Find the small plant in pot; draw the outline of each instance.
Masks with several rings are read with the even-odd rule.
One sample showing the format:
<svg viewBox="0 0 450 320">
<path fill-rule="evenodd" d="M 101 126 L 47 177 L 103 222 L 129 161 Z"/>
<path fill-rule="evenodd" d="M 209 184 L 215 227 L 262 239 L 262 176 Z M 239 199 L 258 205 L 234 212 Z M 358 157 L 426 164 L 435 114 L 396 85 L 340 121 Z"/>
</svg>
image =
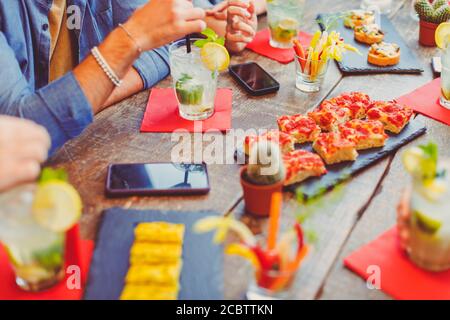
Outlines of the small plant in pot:
<svg viewBox="0 0 450 320">
<path fill-rule="evenodd" d="M 248 213 L 258 216 L 265 217 L 269 216 L 270 206 L 273 193 L 282 191 L 285 178 L 285 169 L 279 146 L 272 142 L 266 140 L 255 143 L 251 149 L 249 159 L 249 164 L 241 168 L 241 184 L 243 189 L 245 206 Z"/>
<path fill-rule="evenodd" d="M 415 5 L 415 9 L 418 15 L 420 20 L 419 39 L 419 43 L 425 46 L 436 46 L 435 39 L 435 32 L 438 25 L 443 22 L 450 20 L 450 1 L 446 0 L 416 0 Z"/>
</svg>

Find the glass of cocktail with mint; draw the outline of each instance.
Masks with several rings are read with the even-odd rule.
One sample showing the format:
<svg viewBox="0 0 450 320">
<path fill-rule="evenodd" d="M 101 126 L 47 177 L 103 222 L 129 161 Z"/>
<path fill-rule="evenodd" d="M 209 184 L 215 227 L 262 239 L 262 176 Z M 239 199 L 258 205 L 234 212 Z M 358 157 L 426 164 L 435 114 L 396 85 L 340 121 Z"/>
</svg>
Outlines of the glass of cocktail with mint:
<svg viewBox="0 0 450 320">
<path fill-rule="evenodd" d="M 174 42 L 169 49 L 171 73 L 173 84 L 179 107 L 179 113 L 182 118 L 194 121 L 208 119 L 214 112 L 214 106 L 217 88 L 217 84 L 219 72 L 227 70 L 229 62 L 229 54 L 223 45 L 225 40 L 217 36 L 210 28 L 203 32 L 207 39 L 184 39 Z"/>
<path fill-rule="evenodd" d="M 403 162 L 405 167 L 412 177 L 412 189 L 410 201 L 410 216 L 408 226 L 409 235 L 406 242 L 406 248 L 410 258 L 416 265 L 427 270 L 434 271 L 444 271 L 450 269 L 450 161 L 446 160 L 438 159 L 438 153 L 436 144 L 430 143 L 430 144 L 408 149 L 403 156 Z"/>
<path fill-rule="evenodd" d="M 14 271 L 16 284 L 25 291 L 39 291 L 49 288 L 61 281 L 65 275 L 64 264 L 66 231 L 77 222 L 81 214 L 81 200 L 75 189 L 66 182 L 56 179 L 54 174 L 49 174 L 54 178 L 35 184 L 27 184 L 0 194 L 0 241 L 8 255 L 11 266 Z"/>
<path fill-rule="evenodd" d="M 277 48 L 291 48 L 293 44 L 293 40 L 297 38 L 300 28 L 300 24 L 303 18 L 305 4 L 305 0 L 267 0 L 267 9 L 268 21 L 270 32 L 270 46 Z"/>
</svg>

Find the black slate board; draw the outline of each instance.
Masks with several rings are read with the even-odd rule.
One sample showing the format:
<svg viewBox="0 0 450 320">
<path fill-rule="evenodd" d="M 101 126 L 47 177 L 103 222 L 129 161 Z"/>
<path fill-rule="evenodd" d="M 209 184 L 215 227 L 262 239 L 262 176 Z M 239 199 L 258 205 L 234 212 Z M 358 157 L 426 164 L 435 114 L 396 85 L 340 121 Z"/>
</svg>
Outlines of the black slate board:
<svg viewBox="0 0 450 320">
<path fill-rule="evenodd" d="M 401 147 L 422 135 L 426 132 L 426 128 L 423 123 L 416 119 L 412 119 L 399 135 L 390 134 L 385 146 L 381 148 L 377 148 L 358 151 L 359 155 L 355 162 L 345 162 L 326 166 L 328 173 L 320 177 L 312 177 L 302 182 L 284 187 L 285 191 L 296 192 L 300 187 L 303 194 L 306 198 L 310 198 L 319 194 L 325 190 L 329 190 L 365 169 L 398 150 Z M 298 149 L 304 149 L 312 152 L 312 144 L 303 144 L 295 147 Z M 242 159 L 244 157 L 242 148 L 236 151 L 236 159 Z"/>
<path fill-rule="evenodd" d="M 97 239 L 97 243 L 94 253 L 89 273 L 89 279 L 86 289 L 84 298 L 90 300 L 115 300 L 119 298 L 124 285 L 124 280 L 129 267 L 129 252 L 134 239 L 134 227 L 141 222 L 165 221 L 172 223 L 185 223 L 185 232 L 183 248 L 183 264 L 180 281 L 181 289 L 178 296 L 179 300 L 216 299 L 223 299 L 223 246 L 212 244 L 213 233 L 201 234 L 193 234 L 192 227 L 197 220 L 209 215 L 217 215 L 217 213 L 204 211 L 200 212 L 162 211 L 149 210 L 142 211 L 113 208 L 105 211 Z"/>
<path fill-rule="evenodd" d="M 340 70 L 345 74 L 357 74 L 380 73 L 419 73 L 423 72 L 423 66 L 412 51 L 407 45 L 387 16 L 381 14 L 381 25 L 382 29 L 385 33 L 384 41 L 396 43 L 399 45 L 401 52 L 401 56 L 400 61 L 397 65 L 385 67 L 381 67 L 370 64 L 367 61 L 367 56 L 370 46 L 356 41 L 354 38 L 354 34 L 353 30 L 344 26 L 342 19 L 336 23 L 335 30 L 340 33 L 345 40 L 345 42 L 352 45 L 360 50 L 361 55 L 351 52 L 347 52 L 344 56 L 342 61 L 337 63 Z M 320 27 L 323 31 L 324 27 L 322 22 L 326 20 L 329 15 L 323 14 L 319 14 L 317 18 Z"/>
</svg>

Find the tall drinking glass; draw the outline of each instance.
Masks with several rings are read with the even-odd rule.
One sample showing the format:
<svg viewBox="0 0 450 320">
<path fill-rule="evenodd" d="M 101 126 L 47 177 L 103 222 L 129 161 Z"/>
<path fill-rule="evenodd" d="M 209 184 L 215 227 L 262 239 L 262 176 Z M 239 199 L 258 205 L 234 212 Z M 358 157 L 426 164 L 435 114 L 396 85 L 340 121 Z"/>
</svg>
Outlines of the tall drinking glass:
<svg viewBox="0 0 450 320">
<path fill-rule="evenodd" d="M 293 40 L 297 38 L 301 21 L 303 17 L 305 4 L 305 0 L 267 0 L 267 13 L 270 32 L 270 46 L 278 48 L 291 48 L 293 44 Z"/>
<path fill-rule="evenodd" d="M 443 52 L 441 58 L 441 63 L 442 67 L 441 74 L 441 91 L 440 104 L 445 108 L 450 109 L 450 46 L 448 45 L 446 49 Z"/>
<path fill-rule="evenodd" d="M 201 60 L 200 49 L 192 44 L 199 39 L 191 39 L 191 52 L 187 54 L 186 45 L 186 40 L 182 39 L 172 44 L 169 49 L 170 57 L 171 75 L 173 79 L 173 84 L 179 107 L 179 113 L 182 118 L 189 120 L 202 120 L 210 117 L 214 112 L 214 104 L 217 87 L 218 72 L 213 72 L 206 68 Z"/>
<path fill-rule="evenodd" d="M 40 291 L 48 288 L 54 285 L 63 279 L 65 275 L 64 266 L 65 233 L 51 231 L 42 227 L 36 223 L 32 215 L 32 205 L 34 197 L 35 185 L 29 184 L 0 194 L 0 240 L 4 247 L 9 257 L 11 264 L 16 276 L 16 282 L 19 287 L 27 291 Z"/>
<path fill-rule="evenodd" d="M 427 180 L 415 179 L 413 183 L 413 189 L 411 197 L 411 207 L 410 234 L 407 245 L 407 250 L 411 260 L 417 265 L 425 269 L 432 271 L 442 271 L 450 269 L 450 162 L 441 163 L 438 171 L 439 175 L 431 181 Z"/>
<path fill-rule="evenodd" d="M 379 8 L 380 12 L 383 14 L 389 14 L 392 10 L 392 0 L 362 0 L 361 4 L 361 8 L 364 10 L 370 10 L 371 7 L 375 7 Z"/>
</svg>

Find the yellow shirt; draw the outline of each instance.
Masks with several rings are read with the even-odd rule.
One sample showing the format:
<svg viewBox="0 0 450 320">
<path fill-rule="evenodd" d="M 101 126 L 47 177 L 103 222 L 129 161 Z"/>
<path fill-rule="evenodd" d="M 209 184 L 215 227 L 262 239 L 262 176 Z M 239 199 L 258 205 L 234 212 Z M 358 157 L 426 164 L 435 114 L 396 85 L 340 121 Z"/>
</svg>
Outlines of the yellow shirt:
<svg viewBox="0 0 450 320">
<path fill-rule="evenodd" d="M 51 39 L 50 54 L 49 83 L 63 76 L 77 65 L 78 61 L 78 56 L 75 36 L 73 32 L 67 28 L 67 16 L 66 9 L 67 5 L 66 0 L 53 0 L 53 2 L 48 16 L 49 22 Z"/>
</svg>

